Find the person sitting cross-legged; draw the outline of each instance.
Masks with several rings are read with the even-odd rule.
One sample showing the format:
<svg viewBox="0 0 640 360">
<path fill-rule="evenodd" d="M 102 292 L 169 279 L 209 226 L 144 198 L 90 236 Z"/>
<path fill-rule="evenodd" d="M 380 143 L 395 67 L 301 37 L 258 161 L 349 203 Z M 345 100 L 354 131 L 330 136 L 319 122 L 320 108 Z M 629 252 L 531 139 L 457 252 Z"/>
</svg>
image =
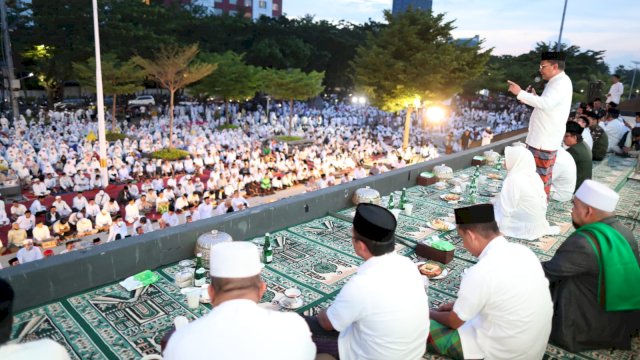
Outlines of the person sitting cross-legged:
<svg viewBox="0 0 640 360">
<path fill-rule="evenodd" d="M 573 352 L 610 348 L 629 350 L 631 346 L 631 337 L 640 327 L 640 261 L 638 245 L 632 232 L 615 217 L 615 210 L 620 197 L 617 193 L 603 184 L 590 180 L 585 180 L 573 198 L 572 220 L 577 230 L 568 237 L 558 249 L 552 259 L 541 264 L 550 283 L 551 294 L 554 302 L 553 325 L 550 342 Z"/>
<path fill-rule="evenodd" d="M 481 204 L 454 210 L 458 231 L 466 250 L 478 258 L 478 262 L 464 272 L 455 302 L 441 305 L 437 310 L 430 310 L 431 332 L 428 343 L 428 351 L 437 353 L 457 359 L 542 359 L 545 352 L 550 331 L 553 309 L 547 281 L 538 258 L 530 249 L 522 245 L 508 242 L 499 231 L 491 204 Z"/>
</svg>

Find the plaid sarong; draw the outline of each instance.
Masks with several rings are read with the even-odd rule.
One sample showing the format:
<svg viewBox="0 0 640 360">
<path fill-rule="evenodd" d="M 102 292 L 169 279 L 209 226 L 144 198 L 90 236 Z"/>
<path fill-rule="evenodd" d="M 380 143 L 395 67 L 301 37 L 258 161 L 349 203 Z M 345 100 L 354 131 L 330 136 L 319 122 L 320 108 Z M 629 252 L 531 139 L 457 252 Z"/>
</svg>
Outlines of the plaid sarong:
<svg viewBox="0 0 640 360">
<path fill-rule="evenodd" d="M 427 349 L 429 353 L 436 353 L 455 359 L 464 359 L 461 342 L 458 331 L 441 324 L 434 320 L 430 320 L 430 329 L 429 336 L 427 340 Z"/>
<path fill-rule="evenodd" d="M 538 149 L 532 147 L 527 144 L 527 147 L 533 155 L 535 161 L 536 167 L 536 171 L 540 177 L 544 184 L 544 189 L 547 195 L 547 198 L 549 198 L 550 191 L 552 178 L 552 172 L 554 164 L 555 164 L 557 151 L 550 151 Z"/>
</svg>

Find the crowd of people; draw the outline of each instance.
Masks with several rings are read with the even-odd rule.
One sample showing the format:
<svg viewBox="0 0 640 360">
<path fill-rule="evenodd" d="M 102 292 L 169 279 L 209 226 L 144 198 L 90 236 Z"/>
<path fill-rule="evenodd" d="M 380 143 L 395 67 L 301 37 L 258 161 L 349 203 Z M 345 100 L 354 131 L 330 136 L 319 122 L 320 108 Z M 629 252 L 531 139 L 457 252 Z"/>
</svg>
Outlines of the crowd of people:
<svg viewBox="0 0 640 360">
<path fill-rule="evenodd" d="M 549 341 L 572 352 L 600 349 L 631 350 L 631 340 L 640 330 L 640 257 L 635 236 L 614 215 L 620 196 L 607 186 L 591 180 L 585 156 L 592 162 L 602 139 L 608 139 L 605 154 L 636 155 L 639 149 L 637 126 L 616 137 L 625 125 L 618 116 L 614 101 L 602 112 L 597 103 L 587 104 L 574 119 L 570 118 L 572 80 L 564 73 L 565 59 L 563 53 L 543 53 L 539 68 L 542 78 L 548 82 L 541 96 L 510 81 L 509 90 L 519 100 L 533 108 L 525 143 L 507 147 L 505 153 L 506 176 L 503 188 L 493 201 L 455 209 L 456 230 L 465 249 L 479 260 L 461 278 L 456 300 L 430 310 L 426 287 L 414 263 L 395 252 L 396 216 L 386 208 L 372 204 L 358 204 L 353 220 L 351 244 L 356 255 L 365 260 L 327 308 L 316 315 L 301 317 L 293 313 L 276 312 L 257 305 L 266 291 L 258 249 L 250 242 L 231 242 L 215 245 L 210 259 L 208 291 L 213 310 L 201 318 L 179 327 L 162 342 L 164 359 L 180 359 L 212 354 L 221 359 L 251 358 L 314 359 L 318 353 L 342 359 L 420 359 L 426 350 L 455 359 L 543 359 Z M 554 231 L 546 220 L 547 204 L 560 192 L 558 178 L 562 172 L 572 172 L 574 182 L 569 182 L 573 207 L 571 215 L 575 229 L 560 246 L 553 257 L 541 263 L 530 248 L 508 241 L 503 235 L 532 240 Z M 269 150 L 261 152 L 258 144 L 246 153 L 233 147 L 216 149 L 218 171 L 245 161 L 251 166 L 252 154 L 271 156 L 281 144 L 273 143 Z M 386 147 L 380 142 L 349 140 L 343 140 L 352 151 L 372 155 Z M 178 125 L 183 144 L 196 154 L 200 144 L 206 149 L 207 139 L 195 140 L 196 134 Z M 42 342 L 39 348 L 33 345 L 0 347 L 0 354 L 11 354 L 21 350 L 37 351 L 48 348 L 55 352 L 56 345 Z M 3 306 L 12 302 L 11 289 L 0 280 Z M 593 146 L 574 149 L 577 144 L 583 144 L 586 130 L 592 135 Z M 229 144 L 238 145 L 230 134 L 211 133 Z M 337 140 L 324 134 L 311 137 L 330 143 Z M 569 155 L 563 159 L 574 165 L 565 167 L 559 158 L 563 150 Z M 316 143 L 316 151 L 327 151 L 323 158 L 332 153 Z M 327 127 L 349 126 L 327 123 Z M 254 124 L 257 132 L 267 130 Z M 217 196 L 209 193 L 208 202 Z M 251 136 L 238 132 L 236 137 Z M 157 196 L 166 196 L 164 188 Z"/>
</svg>

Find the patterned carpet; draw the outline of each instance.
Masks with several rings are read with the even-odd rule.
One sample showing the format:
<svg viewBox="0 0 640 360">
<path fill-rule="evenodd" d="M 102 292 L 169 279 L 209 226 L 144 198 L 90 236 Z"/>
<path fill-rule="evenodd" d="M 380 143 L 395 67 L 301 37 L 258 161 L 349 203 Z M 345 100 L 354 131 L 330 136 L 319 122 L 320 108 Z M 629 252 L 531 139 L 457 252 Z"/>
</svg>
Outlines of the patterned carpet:
<svg viewBox="0 0 640 360">
<path fill-rule="evenodd" d="M 73 359 L 132 359 L 159 352 L 161 339 L 170 330 L 174 316 L 183 315 L 190 319 L 202 316 L 210 310 L 209 304 L 202 305 L 197 309 L 188 309 L 185 297 L 173 282 L 174 276 L 181 268 L 178 264 L 155 270 L 162 277 L 154 284 L 130 293 L 116 283 L 16 314 L 12 337 L 16 341 L 24 342 L 42 338 L 52 338 L 65 346 Z M 278 302 L 287 288 L 296 287 L 302 290 L 304 305 L 297 313 L 314 314 L 330 305 L 341 288 L 356 271 L 362 260 L 354 253 L 351 243 L 351 222 L 354 211 L 353 207 L 273 233 L 274 261 L 262 272 L 268 288 L 261 302 L 262 306 L 279 309 Z M 433 187 L 416 186 L 406 190 L 409 200 L 414 206 L 411 216 L 400 214 L 397 235 L 397 251 L 415 262 L 422 261 L 414 252 L 415 244 L 431 236 L 448 240 L 456 246 L 455 259 L 446 266 L 450 274 L 443 279 L 429 281 L 428 294 L 432 307 L 455 300 L 463 271 L 478 261 L 462 247 L 461 240 L 455 231 L 436 231 L 425 225 L 429 219 L 452 217 L 454 208 L 466 203 L 452 204 L 440 199 L 440 195 L 448 193 L 448 189 L 438 190 Z M 629 159 L 612 158 L 594 165 L 594 178 L 619 191 L 621 195 L 618 216 L 636 235 L 636 239 L 640 240 L 639 212 L 640 206 L 640 181 L 626 179 L 635 163 Z M 562 229 L 561 235 L 545 237 L 534 242 L 516 239 L 509 240 L 529 246 L 542 261 L 550 259 L 560 245 L 573 230 L 571 223 L 571 204 L 551 202 L 548 211 L 548 219 Z M 635 338 L 633 352 L 603 350 L 574 354 L 552 345 L 547 346 L 545 359 L 635 359 L 640 352 L 640 338 Z M 500 181 L 489 180 L 479 188 L 479 201 L 488 201 L 488 184 L 500 185 Z M 484 176 L 494 172 L 504 178 L 505 172 L 482 166 L 481 172 Z M 473 168 L 468 168 L 454 174 L 473 174 Z M 263 237 L 249 239 L 261 247 Z M 443 357 L 425 354 L 424 359 L 444 359 Z M 386 204 L 388 199 L 385 195 L 381 203 Z"/>
</svg>

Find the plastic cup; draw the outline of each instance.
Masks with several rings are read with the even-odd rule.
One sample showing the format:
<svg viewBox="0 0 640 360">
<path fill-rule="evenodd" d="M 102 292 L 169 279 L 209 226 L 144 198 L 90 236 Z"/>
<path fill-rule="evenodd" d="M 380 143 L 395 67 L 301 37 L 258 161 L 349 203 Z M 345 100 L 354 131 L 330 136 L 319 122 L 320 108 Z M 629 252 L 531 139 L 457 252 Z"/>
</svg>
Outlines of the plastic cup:
<svg viewBox="0 0 640 360">
<path fill-rule="evenodd" d="M 402 210 L 401 209 L 397 209 L 393 208 L 395 209 L 389 210 L 392 212 L 396 219 L 398 219 L 398 217 L 400 214 Z"/>
<path fill-rule="evenodd" d="M 198 308 L 199 306 L 199 302 L 201 293 L 201 289 L 199 287 L 198 289 L 189 291 L 186 295 L 187 299 L 187 304 L 189 308 L 194 309 Z"/>
<path fill-rule="evenodd" d="M 414 205 L 409 203 L 404 205 L 405 214 L 408 215 L 412 215 L 413 206 Z"/>
</svg>

